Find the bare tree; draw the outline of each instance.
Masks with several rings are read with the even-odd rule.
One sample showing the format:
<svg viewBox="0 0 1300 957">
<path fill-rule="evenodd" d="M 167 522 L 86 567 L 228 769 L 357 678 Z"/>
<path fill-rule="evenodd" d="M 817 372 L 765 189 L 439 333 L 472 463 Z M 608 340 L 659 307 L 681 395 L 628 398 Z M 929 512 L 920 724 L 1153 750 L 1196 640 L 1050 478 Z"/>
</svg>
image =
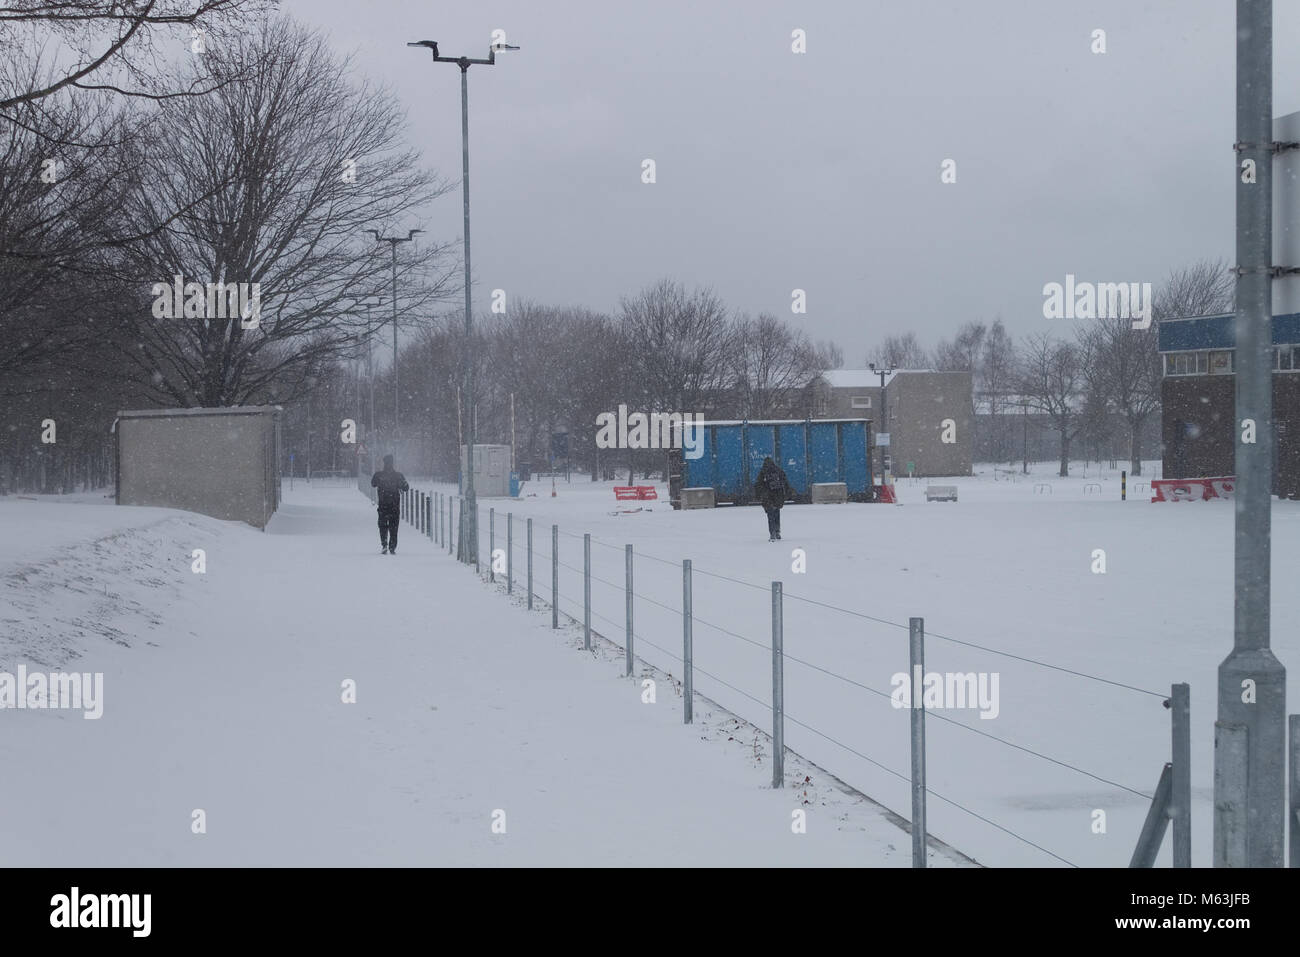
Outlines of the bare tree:
<svg viewBox="0 0 1300 957">
<path fill-rule="evenodd" d="M 293 399 L 332 362 L 353 357 L 368 331 L 358 299 L 388 287 L 392 260 L 364 231 L 423 214 L 425 207 L 452 187 L 418 166 L 418 156 L 400 140 L 405 118 L 389 94 L 350 82 L 351 64 L 332 55 L 323 36 L 282 19 L 196 64 L 218 87 L 208 97 L 163 103 L 160 109 L 169 135 L 158 143 L 132 198 L 131 216 L 144 225 L 161 220 L 167 210 L 184 210 L 170 227 L 128 247 L 122 277 L 134 280 L 139 300 L 122 315 L 138 347 L 120 351 L 119 356 L 148 376 L 158 397 L 171 404 L 212 406 Z M 448 244 L 409 243 L 398 256 L 400 321 L 421 318 L 454 291 Z M 248 316 L 176 315 L 160 319 L 158 285 L 171 286 L 174 276 L 202 284 L 258 284 L 261 315 L 253 328 L 244 326 Z M 227 85 L 224 79 L 245 74 L 249 77 Z"/>
<path fill-rule="evenodd" d="M 274 8 L 276 0 L 8 0 L 0 5 L 0 52 L 11 60 L 24 49 L 52 50 L 52 65 L 32 76 L 30 82 L 0 87 L 0 115 L 7 115 L 14 107 L 70 91 L 103 91 L 122 96 L 161 100 L 202 94 L 212 89 L 209 77 L 194 76 L 178 88 L 163 79 L 170 71 L 160 65 L 169 46 L 176 54 L 190 53 L 196 45 L 216 45 L 224 56 L 226 45 L 251 25 L 254 19 Z"/>
<path fill-rule="evenodd" d="M 733 371 L 737 403 L 736 414 L 743 418 L 770 418 L 789 413 L 802 395 L 812 377 L 820 370 L 818 354 L 802 332 L 794 329 L 773 315 L 765 313 L 752 320 L 746 316 L 738 320 L 736 330 L 738 342 L 733 361 Z"/>
<path fill-rule="evenodd" d="M 999 417 L 1015 391 L 1018 360 L 1014 343 L 1006 331 L 1001 319 L 997 319 L 989 329 L 984 341 L 980 365 L 981 373 L 975 384 L 976 394 L 981 397 L 994 431 L 991 444 L 994 460 L 1001 461 L 1010 454 L 1005 425 Z"/>
<path fill-rule="evenodd" d="M 886 337 L 882 344 L 869 352 L 866 358 L 867 362 L 895 369 L 926 369 L 931 367 L 931 358 L 925 349 L 921 346 L 914 333 L 908 332 L 902 335 L 891 335 Z"/>
<path fill-rule="evenodd" d="M 1081 413 L 1084 393 L 1083 358 L 1080 347 L 1074 343 L 1059 340 L 1046 333 L 1039 333 L 1025 338 L 1019 351 L 1019 391 L 1030 407 L 1047 416 L 1053 428 L 1059 433 L 1061 441 L 1060 477 L 1068 477 L 1070 444 L 1082 426 Z"/>
<path fill-rule="evenodd" d="M 1201 260 L 1180 269 L 1173 270 L 1154 295 L 1153 315 L 1156 320 L 1222 314 L 1232 311 L 1235 299 L 1235 278 L 1223 260 Z"/>
<path fill-rule="evenodd" d="M 736 330 L 723 303 L 710 291 L 702 288 L 688 293 L 682 285 L 665 278 L 620 302 L 620 316 L 636 371 L 634 380 L 627 384 L 628 402 L 644 404 L 648 411 L 692 413 L 709 411 L 722 400 L 726 371 L 731 365 L 737 343 Z"/>
<path fill-rule="evenodd" d="M 983 347 L 988 331 L 986 325 L 980 321 L 969 321 L 960 328 L 953 340 L 941 340 L 934 350 L 933 359 L 933 367 L 939 371 L 960 371 L 972 373 L 974 378 L 978 378 L 983 357 Z"/>
<path fill-rule="evenodd" d="M 843 349 L 833 340 L 818 340 L 814 345 L 819 370 L 827 370 L 843 368 L 845 360 Z"/>
</svg>

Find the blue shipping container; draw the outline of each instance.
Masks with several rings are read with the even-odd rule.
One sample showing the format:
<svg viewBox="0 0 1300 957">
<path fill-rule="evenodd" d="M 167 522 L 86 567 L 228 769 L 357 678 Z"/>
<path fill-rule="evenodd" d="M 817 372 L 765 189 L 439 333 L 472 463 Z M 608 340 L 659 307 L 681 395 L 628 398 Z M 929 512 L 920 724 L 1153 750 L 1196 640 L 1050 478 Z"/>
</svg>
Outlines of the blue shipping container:
<svg viewBox="0 0 1300 957">
<path fill-rule="evenodd" d="M 698 437 L 701 455 L 695 459 L 684 457 L 680 449 L 674 450 L 670 482 L 670 497 L 677 508 L 682 488 L 713 487 L 717 503 L 747 504 L 753 501 L 753 483 L 765 457 L 770 455 L 782 466 L 792 484 L 796 502 L 810 502 L 813 483 L 845 482 L 850 501 L 870 501 L 873 483 L 870 472 L 870 425 L 866 419 L 795 420 L 705 422 Z"/>
</svg>

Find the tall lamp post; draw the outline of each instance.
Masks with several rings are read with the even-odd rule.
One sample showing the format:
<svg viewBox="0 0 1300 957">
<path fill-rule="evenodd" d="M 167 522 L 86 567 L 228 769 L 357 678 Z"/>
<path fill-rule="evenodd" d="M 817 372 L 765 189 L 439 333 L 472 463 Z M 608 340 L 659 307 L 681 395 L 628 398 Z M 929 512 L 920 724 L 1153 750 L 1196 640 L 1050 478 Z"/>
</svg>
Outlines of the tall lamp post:
<svg viewBox="0 0 1300 957">
<path fill-rule="evenodd" d="M 464 245 L 465 346 L 464 401 L 466 428 L 466 444 L 461 535 L 462 549 L 460 557 L 463 562 L 477 565 L 478 537 L 473 453 L 476 440 L 476 423 L 473 380 L 470 223 L 467 76 L 470 65 L 494 65 L 497 50 L 518 50 L 517 46 L 491 43 L 487 59 L 441 56 L 436 41 L 423 40 L 407 43 L 408 47 L 423 47 L 431 50 L 433 62 L 456 63 L 461 73 Z"/>
<path fill-rule="evenodd" d="M 881 431 L 889 435 L 889 426 L 886 413 L 885 384 L 885 379 L 895 371 L 893 368 L 877 368 L 875 362 L 869 364 L 869 369 L 880 377 L 881 428 L 877 429 L 878 435 Z M 885 451 L 881 449 L 881 467 L 882 473 L 881 480 L 883 485 L 885 468 Z"/>
<path fill-rule="evenodd" d="M 393 418 L 393 435 L 394 453 L 397 439 L 399 417 L 398 380 L 398 332 L 396 294 L 397 266 L 396 247 L 400 243 L 413 241 L 414 235 L 424 231 L 420 229 L 410 229 L 406 238 L 381 236 L 378 230 L 365 230 L 375 236 L 377 242 L 389 242 L 392 258 L 391 298 L 392 306 L 393 340 L 394 413 Z"/>
</svg>

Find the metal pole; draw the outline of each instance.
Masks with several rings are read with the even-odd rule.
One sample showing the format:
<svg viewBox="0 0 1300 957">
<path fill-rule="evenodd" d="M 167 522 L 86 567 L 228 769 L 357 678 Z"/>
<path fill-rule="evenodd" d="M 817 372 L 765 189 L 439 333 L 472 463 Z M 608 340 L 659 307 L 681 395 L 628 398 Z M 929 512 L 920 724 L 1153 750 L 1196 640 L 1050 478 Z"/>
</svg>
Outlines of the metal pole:
<svg viewBox="0 0 1300 957">
<path fill-rule="evenodd" d="M 1289 728 L 1290 786 L 1290 817 L 1289 868 L 1300 868 L 1300 715 L 1290 715 L 1288 721 Z"/>
<path fill-rule="evenodd" d="M 591 542 L 589 533 L 584 533 L 584 650 L 591 650 Z"/>
<path fill-rule="evenodd" d="M 558 629 L 558 525 L 552 524 L 552 531 L 552 606 L 552 629 Z"/>
<path fill-rule="evenodd" d="M 1235 336 L 1235 435 L 1234 647 L 1218 668 L 1218 720 L 1221 725 L 1245 725 L 1246 771 L 1239 779 L 1216 774 L 1215 865 L 1228 866 L 1230 861 L 1217 855 L 1232 845 L 1226 834 L 1244 827 L 1247 867 L 1282 867 L 1285 818 L 1285 669 L 1270 650 L 1271 499 L 1273 446 L 1271 332 L 1273 130 L 1272 109 L 1272 48 L 1273 13 L 1271 0 L 1237 0 L 1237 42 L 1236 299 Z M 1240 820 L 1232 824 L 1224 818 L 1234 804 L 1218 792 L 1218 784 L 1231 788 L 1243 779 L 1247 790 Z M 1247 176 L 1242 166 L 1253 162 L 1255 176 Z"/>
<path fill-rule="evenodd" d="M 1163 766 L 1156 790 L 1146 816 L 1133 854 L 1130 861 L 1130 868 L 1148 868 L 1153 867 L 1166 830 L 1172 815 L 1173 765 L 1168 763 Z"/>
<path fill-rule="evenodd" d="M 1186 682 L 1172 685 L 1170 701 L 1172 713 L 1172 748 L 1171 752 L 1173 768 L 1170 814 L 1173 824 L 1173 866 L 1177 868 L 1191 868 L 1191 748 L 1190 693 L 1189 686 Z"/>
<path fill-rule="evenodd" d="M 683 561 L 683 712 L 685 724 L 691 724 L 693 720 L 693 611 L 692 588 L 692 561 L 688 559 Z"/>
<path fill-rule="evenodd" d="M 1215 721 L 1214 803 L 1216 808 L 1213 834 L 1215 867 L 1247 867 L 1247 822 L 1246 807 L 1248 788 L 1248 728 L 1244 723 L 1236 724 Z"/>
<path fill-rule="evenodd" d="M 465 330 L 465 406 L 467 410 L 467 447 L 465 496 L 472 522 L 476 514 L 473 453 L 476 441 L 474 374 L 472 314 L 469 152 L 468 103 L 467 81 L 469 62 L 461 61 L 463 184 Z M 477 553 L 477 534 L 475 528 L 469 528 L 471 547 L 475 560 Z"/>
<path fill-rule="evenodd" d="M 783 589 L 782 582 L 774 581 L 771 586 L 772 669 L 773 769 L 772 788 L 784 788 L 784 767 L 783 760 L 784 744 L 783 725 L 784 721 L 783 700 Z"/>
<path fill-rule="evenodd" d="M 910 638 L 909 642 L 910 674 L 912 683 L 911 706 L 912 821 L 911 825 L 913 868 L 925 868 L 927 864 L 926 853 L 926 805 L 924 708 L 922 690 L 924 675 L 924 618 L 912 617 L 909 621 Z"/>
<path fill-rule="evenodd" d="M 392 285 L 391 289 L 393 333 L 393 363 L 394 397 L 393 442 L 393 452 L 397 452 L 398 423 L 399 418 L 398 359 L 398 330 L 396 298 L 397 294 L 396 283 L 397 264 L 396 253 L 397 241 L 390 241 L 390 246 L 392 257 Z"/>
<path fill-rule="evenodd" d="M 512 512 L 507 512 L 507 519 L 507 594 L 512 594 L 513 580 L 513 555 L 512 532 L 513 527 L 512 520 Z"/>
<path fill-rule="evenodd" d="M 372 318 L 372 304 L 367 300 L 367 372 L 369 380 L 368 388 L 369 394 L 369 431 L 367 437 L 367 443 L 371 456 L 371 463 L 373 467 L 376 440 L 375 429 L 374 369 L 373 358 Z"/>
<path fill-rule="evenodd" d="M 1121 500 L 1126 501 L 1126 481 L 1127 475 L 1125 470 L 1121 470 Z"/>
<path fill-rule="evenodd" d="M 495 519 L 495 512 L 494 507 L 489 507 L 489 578 L 490 582 L 495 582 L 495 529 L 494 525 Z"/>
<path fill-rule="evenodd" d="M 533 520 L 530 516 L 526 521 L 526 557 L 527 599 L 527 607 L 530 611 L 533 606 Z"/>
<path fill-rule="evenodd" d="M 629 676 L 633 675 L 633 640 L 634 636 L 633 619 L 634 590 L 633 581 L 633 548 L 632 544 L 625 544 L 625 584 L 626 630 L 625 653 L 626 670 L 625 674 Z"/>
</svg>

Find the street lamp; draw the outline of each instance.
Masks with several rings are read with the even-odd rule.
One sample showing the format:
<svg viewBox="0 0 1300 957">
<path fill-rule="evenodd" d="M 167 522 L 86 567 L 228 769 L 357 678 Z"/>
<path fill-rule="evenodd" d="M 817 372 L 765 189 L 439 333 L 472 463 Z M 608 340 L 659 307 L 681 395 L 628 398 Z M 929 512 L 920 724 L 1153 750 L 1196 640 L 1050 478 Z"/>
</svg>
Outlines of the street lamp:
<svg viewBox="0 0 1300 957">
<path fill-rule="evenodd" d="M 885 384 L 885 378 L 895 372 L 893 368 L 878 368 L 875 362 L 868 362 L 869 369 L 880 377 L 881 429 L 878 429 L 878 435 L 882 430 L 887 436 L 889 433 L 889 426 L 886 413 Z M 884 479 L 886 453 L 881 449 L 882 484 Z"/>
<path fill-rule="evenodd" d="M 378 230 L 370 229 L 365 230 L 375 236 L 377 242 L 389 242 L 392 255 L 392 285 L 391 290 L 393 333 L 393 366 L 394 388 L 393 443 L 395 453 L 398 430 L 399 413 L 398 397 L 398 358 L 396 288 L 397 265 L 396 252 L 397 244 L 412 241 L 415 234 L 423 232 L 423 229 L 410 229 L 406 238 L 381 236 Z"/>
<path fill-rule="evenodd" d="M 473 451 L 476 439 L 476 423 L 474 413 L 471 283 L 471 269 L 467 76 L 470 65 L 494 65 L 497 50 L 518 50 L 520 47 L 499 43 L 491 43 L 487 59 L 440 56 L 438 45 L 434 40 L 408 42 L 407 47 L 423 47 L 431 50 L 433 62 L 455 63 L 461 70 L 461 78 L 464 242 L 465 349 L 464 390 L 464 406 L 467 412 L 465 476 L 461 538 L 462 550 L 460 557 L 463 562 L 477 564 L 477 511 L 474 477 Z"/>
</svg>

